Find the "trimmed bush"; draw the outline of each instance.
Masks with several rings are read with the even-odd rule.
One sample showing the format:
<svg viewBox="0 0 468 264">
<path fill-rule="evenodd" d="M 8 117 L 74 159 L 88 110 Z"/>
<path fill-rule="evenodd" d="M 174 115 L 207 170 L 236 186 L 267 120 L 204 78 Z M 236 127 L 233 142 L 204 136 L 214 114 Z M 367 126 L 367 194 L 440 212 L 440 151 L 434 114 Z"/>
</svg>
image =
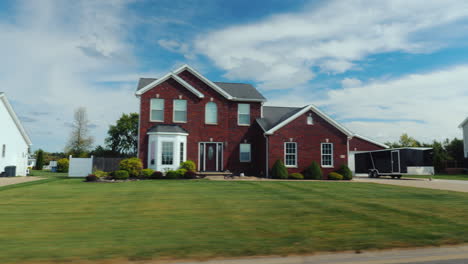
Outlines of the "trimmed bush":
<svg viewBox="0 0 468 264">
<path fill-rule="evenodd" d="M 297 180 L 301 179 L 304 179 L 304 176 L 300 173 L 291 173 L 293 174 L 289 174 L 289 179 L 299 179 Z"/>
<path fill-rule="evenodd" d="M 311 165 L 306 168 L 303 173 L 305 179 L 314 179 L 319 180 L 323 179 L 323 174 L 321 169 L 319 165 L 316 161 L 313 161 Z"/>
<path fill-rule="evenodd" d="M 100 170 L 96 170 L 93 174 L 100 178 L 105 177 L 109 176 L 108 175 L 108 173 Z"/>
<path fill-rule="evenodd" d="M 121 161 L 119 165 L 120 170 L 124 170 L 128 172 L 130 177 L 138 177 L 140 174 L 143 168 L 143 165 L 140 159 L 138 158 L 129 158 Z"/>
<path fill-rule="evenodd" d="M 129 178 L 129 174 L 128 171 L 124 170 L 118 170 L 114 172 L 113 173 L 113 178 L 119 180 L 125 180 Z"/>
<path fill-rule="evenodd" d="M 188 171 L 196 171 L 196 166 L 194 162 L 190 160 L 185 161 L 180 164 L 180 169 L 184 169 Z"/>
<path fill-rule="evenodd" d="M 159 179 L 163 178 L 163 173 L 159 171 L 154 171 L 152 175 L 151 174 L 151 179 Z"/>
<path fill-rule="evenodd" d="M 173 170 L 170 170 L 166 172 L 165 179 L 177 179 L 179 177 L 179 173 L 178 172 Z"/>
<path fill-rule="evenodd" d="M 197 177 L 197 175 L 195 171 L 187 171 L 184 176 L 185 179 L 196 179 Z"/>
<path fill-rule="evenodd" d="M 353 177 L 352 172 L 347 165 L 343 164 L 336 172 L 342 175 L 344 180 L 351 180 Z"/>
<path fill-rule="evenodd" d="M 99 180 L 99 176 L 98 178 L 97 176 L 93 174 L 89 174 L 85 179 L 86 182 L 94 182 Z"/>
<path fill-rule="evenodd" d="M 328 180 L 343 180 L 343 176 L 340 174 L 336 172 L 330 172 L 328 175 Z"/>
<path fill-rule="evenodd" d="M 43 150 L 39 149 L 37 152 L 36 161 L 35 169 L 38 170 L 42 170 L 44 165 L 44 155 Z"/>
<path fill-rule="evenodd" d="M 176 170 L 177 175 L 178 173 L 177 178 L 181 179 L 185 178 L 185 173 L 186 175 L 187 171 L 186 169 L 180 169 Z"/>
<path fill-rule="evenodd" d="M 154 172 L 154 170 L 149 168 L 145 169 L 144 169 L 141 171 L 140 178 L 147 179 L 151 178 Z"/>
<path fill-rule="evenodd" d="M 62 158 L 57 161 L 57 172 L 68 172 L 69 168 L 69 160 L 66 158 Z"/>
<path fill-rule="evenodd" d="M 288 173 L 287 168 L 286 168 L 281 160 L 277 160 L 273 165 L 271 174 L 273 178 L 280 179 L 287 179 L 288 177 Z"/>
</svg>

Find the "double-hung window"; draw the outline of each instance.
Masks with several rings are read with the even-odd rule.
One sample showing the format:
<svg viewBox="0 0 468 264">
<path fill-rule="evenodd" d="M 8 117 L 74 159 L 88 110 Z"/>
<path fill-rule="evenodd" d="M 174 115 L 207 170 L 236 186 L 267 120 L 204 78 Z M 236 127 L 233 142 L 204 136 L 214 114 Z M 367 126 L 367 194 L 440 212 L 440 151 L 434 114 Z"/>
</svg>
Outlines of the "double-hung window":
<svg viewBox="0 0 468 264">
<path fill-rule="evenodd" d="M 321 163 L 322 167 L 333 167 L 333 144 L 331 143 L 321 143 Z"/>
<path fill-rule="evenodd" d="M 212 102 L 208 102 L 205 107 L 205 123 L 208 124 L 217 124 L 217 107 L 216 103 Z"/>
<path fill-rule="evenodd" d="M 297 167 L 297 143 L 295 142 L 285 142 L 285 147 L 284 151 L 285 157 L 285 166 L 288 167 Z"/>
<path fill-rule="evenodd" d="M 173 106 L 174 112 L 173 116 L 174 122 L 187 122 L 187 100 L 181 100 L 177 99 L 172 102 L 174 102 Z"/>
<path fill-rule="evenodd" d="M 250 104 L 238 104 L 238 124 L 241 125 L 250 125 Z"/>
<path fill-rule="evenodd" d="M 150 102 L 151 111 L 150 116 L 150 121 L 164 122 L 164 99 L 162 99 L 152 98 Z"/>
<path fill-rule="evenodd" d="M 161 162 L 162 160 L 162 165 L 173 165 L 174 149 L 174 143 L 172 142 L 162 142 L 162 157 Z"/>
<path fill-rule="evenodd" d="M 251 160 L 251 144 L 243 143 L 244 144 L 240 144 L 240 162 L 250 162 Z"/>
</svg>

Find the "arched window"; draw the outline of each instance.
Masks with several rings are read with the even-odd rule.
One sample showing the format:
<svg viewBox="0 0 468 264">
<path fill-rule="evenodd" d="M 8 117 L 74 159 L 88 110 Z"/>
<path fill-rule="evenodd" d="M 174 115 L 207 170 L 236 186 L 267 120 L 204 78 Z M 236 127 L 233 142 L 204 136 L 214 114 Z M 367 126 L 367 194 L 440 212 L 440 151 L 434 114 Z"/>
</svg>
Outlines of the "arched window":
<svg viewBox="0 0 468 264">
<path fill-rule="evenodd" d="M 216 103 L 212 102 L 208 102 L 205 107 L 205 123 L 210 124 L 217 124 L 217 107 Z"/>
<path fill-rule="evenodd" d="M 309 125 L 313 125 L 313 118 L 310 113 L 309 116 L 307 118 L 307 124 Z"/>
</svg>

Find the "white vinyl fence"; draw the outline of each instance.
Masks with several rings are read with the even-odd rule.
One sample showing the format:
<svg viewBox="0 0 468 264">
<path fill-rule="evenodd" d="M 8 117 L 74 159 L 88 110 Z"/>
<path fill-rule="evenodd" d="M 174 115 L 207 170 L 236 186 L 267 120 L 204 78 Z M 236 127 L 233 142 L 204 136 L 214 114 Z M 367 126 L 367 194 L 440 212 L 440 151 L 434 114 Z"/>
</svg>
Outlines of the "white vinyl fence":
<svg viewBox="0 0 468 264">
<path fill-rule="evenodd" d="M 73 158 L 70 154 L 69 161 L 69 171 L 68 176 L 71 177 L 85 177 L 92 173 L 93 163 L 93 156 L 90 157 L 92 158 Z"/>
</svg>

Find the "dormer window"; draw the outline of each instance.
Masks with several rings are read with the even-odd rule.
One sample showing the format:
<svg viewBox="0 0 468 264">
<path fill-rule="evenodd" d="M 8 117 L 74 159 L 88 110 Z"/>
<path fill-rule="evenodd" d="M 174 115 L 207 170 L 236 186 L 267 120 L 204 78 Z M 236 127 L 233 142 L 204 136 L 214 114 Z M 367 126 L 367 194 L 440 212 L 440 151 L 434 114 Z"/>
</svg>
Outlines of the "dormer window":
<svg viewBox="0 0 468 264">
<path fill-rule="evenodd" d="M 313 125 L 313 118 L 311 114 L 309 113 L 308 117 L 307 118 L 307 125 Z"/>
</svg>

